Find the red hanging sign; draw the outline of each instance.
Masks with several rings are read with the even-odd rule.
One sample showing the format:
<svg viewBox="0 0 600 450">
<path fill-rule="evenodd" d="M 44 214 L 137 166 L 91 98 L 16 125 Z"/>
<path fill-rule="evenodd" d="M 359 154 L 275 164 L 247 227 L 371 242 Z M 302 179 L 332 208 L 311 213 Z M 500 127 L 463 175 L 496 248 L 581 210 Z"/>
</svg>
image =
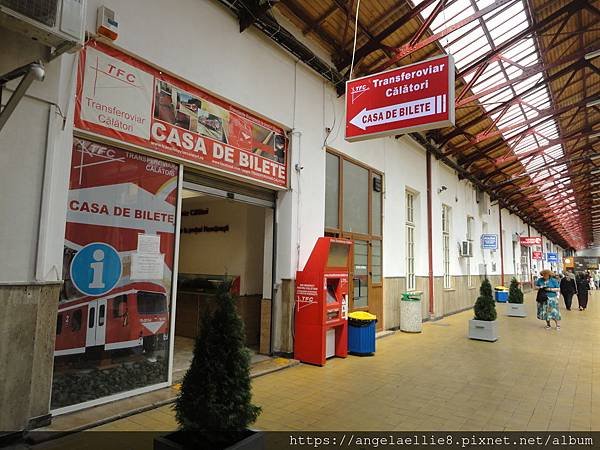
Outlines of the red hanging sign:
<svg viewBox="0 0 600 450">
<path fill-rule="evenodd" d="M 454 63 L 451 54 L 439 57 L 372 75 L 348 81 L 346 85 L 346 141 L 357 141 L 375 137 L 450 126 L 455 124 L 455 114 L 454 89 L 455 84 Z"/>
<path fill-rule="evenodd" d="M 537 260 L 543 260 L 543 252 L 541 251 L 532 251 L 532 259 Z"/>
<path fill-rule="evenodd" d="M 542 244 L 542 238 L 538 236 L 539 237 L 534 237 L 529 236 L 525 237 L 520 237 L 520 244 L 524 246 L 541 246 Z"/>
</svg>

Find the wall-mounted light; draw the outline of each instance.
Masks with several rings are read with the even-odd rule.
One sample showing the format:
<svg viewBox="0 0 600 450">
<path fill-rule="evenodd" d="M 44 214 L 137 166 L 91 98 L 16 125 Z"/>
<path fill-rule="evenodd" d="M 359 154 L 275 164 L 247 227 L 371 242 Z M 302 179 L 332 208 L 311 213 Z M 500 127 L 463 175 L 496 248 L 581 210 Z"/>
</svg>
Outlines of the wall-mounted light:
<svg viewBox="0 0 600 450">
<path fill-rule="evenodd" d="M 593 100 L 586 103 L 586 107 L 590 108 L 595 106 L 600 105 L 600 98 Z"/>
<path fill-rule="evenodd" d="M 600 56 L 600 49 L 585 54 L 584 58 L 587 60 L 590 60 Z"/>
</svg>

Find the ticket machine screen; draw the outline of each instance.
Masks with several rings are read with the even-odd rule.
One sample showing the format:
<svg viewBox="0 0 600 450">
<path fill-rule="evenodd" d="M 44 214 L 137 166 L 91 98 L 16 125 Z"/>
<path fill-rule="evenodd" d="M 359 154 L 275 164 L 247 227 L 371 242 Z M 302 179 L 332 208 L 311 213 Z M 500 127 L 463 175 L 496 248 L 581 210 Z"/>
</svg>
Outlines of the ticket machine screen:
<svg viewBox="0 0 600 450">
<path fill-rule="evenodd" d="M 327 282 L 327 304 L 331 304 L 339 302 L 338 301 L 336 297 L 337 281 L 337 279 L 328 279 Z"/>
</svg>

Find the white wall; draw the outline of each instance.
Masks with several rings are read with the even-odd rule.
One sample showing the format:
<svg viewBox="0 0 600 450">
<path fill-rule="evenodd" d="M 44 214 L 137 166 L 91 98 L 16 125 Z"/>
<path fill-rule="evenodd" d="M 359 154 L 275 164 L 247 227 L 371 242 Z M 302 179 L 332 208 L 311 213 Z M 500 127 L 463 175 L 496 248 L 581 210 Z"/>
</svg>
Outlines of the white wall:
<svg viewBox="0 0 600 450">
<path fill-rule="evenodd" d="M 71 78 L 74 56 L 64 55 L 46 65 L 46 76 L 43 82 L 34 81 L 0 133 L 0 210 L 4 212 L 0 217 L 0 247 L 3 256 L 0 260 L 0 282 L 20 282 L 62 280 L 62 262 L 63 244 L 72 137 L 72 112 L 68 88 Z M 0 28 L 0 73 L 4 74 L 21 66 L 35 61 L 45 54 L 45 50 L 33 41 L 18 34 Z M 20 79 L 7 84 L 2 94 L 1 103 L 5 105 Z M 42 242 L 37 241 L 42 229 Z M 68 116 L 63 124 L 62 114 Z M 48 141 L 48 135 L 55 137 Z"/>
<path fill-rule="evenodd" d="M 221 200 L 207 199 L 205 196 L 182 200 L 182 211 L 188 211 L 195 209 L 207 209 L 209 214 L 182 216 L 182 228 L 209 226 L 229 226 L 229 232 L 180 233 L 179 272 L 200 274 L 240 276 L 240 295 L 262 294 L 263 286 L 264 237 L 265 221 L 265 213 L 263 208 Z"/>
</svg>

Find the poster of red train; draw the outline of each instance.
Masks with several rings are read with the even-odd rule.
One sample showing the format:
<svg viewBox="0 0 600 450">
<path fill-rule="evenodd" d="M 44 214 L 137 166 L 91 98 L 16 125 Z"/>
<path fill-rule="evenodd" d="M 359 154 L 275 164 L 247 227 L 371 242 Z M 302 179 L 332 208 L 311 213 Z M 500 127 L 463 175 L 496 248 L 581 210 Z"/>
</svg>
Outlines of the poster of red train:
<svg viewBox="0 0 600 450">
<path fill-rule="evenodd" d="M 96 325 L 95 337 L 90 335 L 89 326 L 87 333 L 65 333 L 57 336 L 56 355 L 84 352 L 88 346 L 103 345 L 106 350 L 140 345 L 145 336 L 168 334 L 168 300 L 170 296 L 173 265 L 178 165 L 90 141 L 74 138 L 67 210 L 63 271 L 65 283 L 58 311 L 71 311 L 82 305 L 87 305 L 85 320 Z M 138 323 L 131 319 L 134 311 L 139 317 Z M 96 318 L 89 317 L 94 307 Z M 149 300 L 139 301 L 140 294 Z M 146 315 L 141 310 L 153 311 Z M 136 300 L 128 302 L 128 297 Z"/>
<path fill-rule="evenodd" d="M 151 372 L 155 383 L 166 381 L 168 356 L 169 325 L 175 241 L 176 200 L 179 165 L 75 137 L 73 142 L 63 261 L 64 282 L 58 309 L 55 349 L 55 368 L 53 392 L 53 408 L 59 407 L 131 389 L 131 382 L 121 385 L 119 367 Z M 76 377 L 81 386 L 94 385 L 93 393 L 83 389 L 74 391 L 68 387 Z M 151 377 L 145 376 L 140 383 L 148 385 Z"/>
<path fill-rule="evenodd" d="M 220 99 L 202 90 L 102 43 L 91 41 L 80 54 L 76 100 L 75 123 L 76 128 L 105 136 L 136 145 L 192 163 L 281 189 L 287 187 L 287 140 L 283 129 Z"/>
<path fill-rule="evenodd" d="M 455 121 L 454 82 L 455 78 L 453 58 L 450 54 L 348 81 L 346 85 L 346 140 L 352 142 L 376 137 L 444 127 L 454 125 Z"/>
</svg>

